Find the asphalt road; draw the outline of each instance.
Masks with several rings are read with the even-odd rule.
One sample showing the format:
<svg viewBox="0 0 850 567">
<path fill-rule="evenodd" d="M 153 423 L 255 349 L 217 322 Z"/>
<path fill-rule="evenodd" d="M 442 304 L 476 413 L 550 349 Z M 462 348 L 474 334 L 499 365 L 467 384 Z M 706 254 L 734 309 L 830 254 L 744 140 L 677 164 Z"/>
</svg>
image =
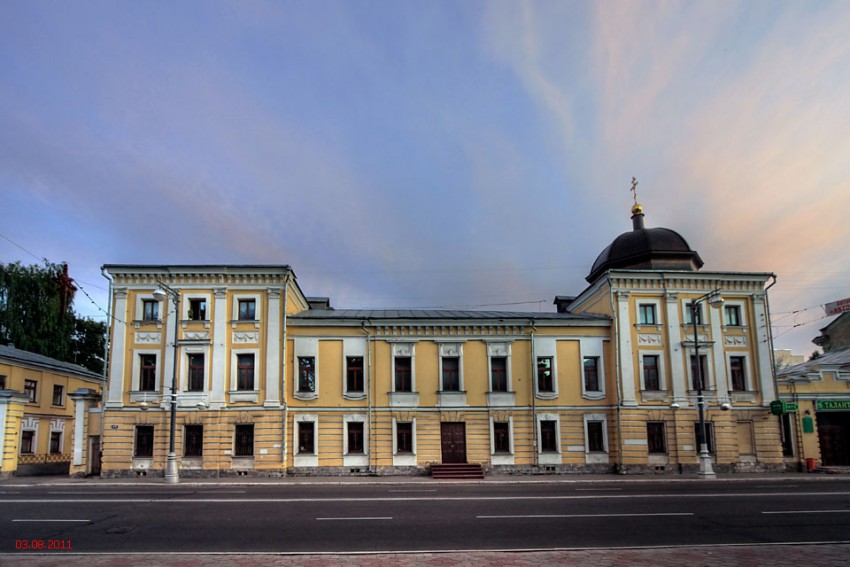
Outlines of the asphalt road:
<svg viewBox="0 0 850 567">
<path fill-rule="evenodd" d="M 22 546 L 44 552 L 50 547 L 78 552 L 298 552 L 478 550 L 541 550 L 575 548 L 805 542 L 847 542 L 850 538 L 850 480 L 832 480 L 828 482 L 762 480 L 730 482 L 611 482 L 548 484 L 461 484 L 437 482 L 409 484 L 357 484 L 338 486 L 309 486 L 292 484 L 191 486 L 140 485 L 0 486 L 0 552 L 24 551 Z"/>
</svg>

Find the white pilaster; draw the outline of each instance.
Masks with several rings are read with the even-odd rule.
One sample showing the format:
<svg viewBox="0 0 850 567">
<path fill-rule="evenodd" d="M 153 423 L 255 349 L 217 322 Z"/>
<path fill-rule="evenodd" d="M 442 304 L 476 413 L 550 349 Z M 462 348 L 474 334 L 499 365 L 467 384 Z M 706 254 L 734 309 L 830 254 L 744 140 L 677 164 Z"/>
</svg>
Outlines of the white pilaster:
<svg viewBox="0 0 850 567">
<path fill-rule="evenodd" d="M 729 398 L 729 388 L 727 374 L 725 352 L 722 331 L 722 306 L 718 308 L 713 306 L 707 302 L 706 307 L 709 313 L 708 319 L 710 324 L 710 336 L 713 342 L 714 375 L 717 399 L 721 403 Z"/>
<path fill-rule="evenodd" d="M 281 408 L 280 398 L 281 390 L 281 346 L 280 289 L 268 289 L 268 301 L 267 328 L 266 370 L 265 389 L 266 394 L 264 407 L 271 408 Z"/>
<path fill-rule="evenodd" d="M 165 337 L 165 349 L 162 368 L 160 369 L 162 398 L 162 409 L 169 409 L 171 402 L 171 389 L 174 377 L 171 375 L 178 370 L 174 365 L 174 357 L 178 349 L 174 318 L 179 318 L 179 306 L 175 306 L 170 297 L 163 302 L 167 316 L 163 321 L 166 330 Z M 179 380 L 177 382 L 179 388 Z"/>
<path fill-rule="evenodd" d="M 125 364 L 125 354 L 127 307 L 127 288 L 115 288 L 113 292 L 114 300 L 114 316 L 112 324 L 112 342 L 110 352 L 111 358 L 107 389 L 107 396 L 106 407 L 122 407 L 123 403 Z"/>
<path fill-rule="evenodd" d="M 686 378 L 682 348 L 682 335 L 678 307 L 678 293 L 666 293 L 665 298 L 666 307 L 665 317 L 667 332 L 667 339 L 670 350 L 669 362 L 670 366 L 670 382 L 673 392 L 673 401 L 682 405 L 688 405 Z"/>
<path fill-rule="evenodd" d="M 617 296 L 617 309 L 619 341 L 619 349 L 621 376 L 622 402 L 623 406 L 637 406 L 636 398 L 635 377 L 633 345 L 631 338 L 632 323 L 629 314 L 629 293 L 621 291 Z"/>
<path fill-rule="evenodd" d="M 766 293 L 758 293 L 753 296 L 755 319 L 753 325 L 756 337 L 756 347 L 755 351 L 759 376 L 759 385 L 762 396 L 762 404 L 767 405 L 777 398 L 772 372 L 769 336 L 769 325 L 766 314 L 765 301 Z"/>
<path fill-rule="evenodd" d="M 213 332 L 212 364 L 211 368 L 212 376 L 212 390 L 210 394 L 210 409 L 221 409 L 225 402 L 225 389 L 227 361 L 227 295 L 225 287 L 214 289 Z"/>
</svg>

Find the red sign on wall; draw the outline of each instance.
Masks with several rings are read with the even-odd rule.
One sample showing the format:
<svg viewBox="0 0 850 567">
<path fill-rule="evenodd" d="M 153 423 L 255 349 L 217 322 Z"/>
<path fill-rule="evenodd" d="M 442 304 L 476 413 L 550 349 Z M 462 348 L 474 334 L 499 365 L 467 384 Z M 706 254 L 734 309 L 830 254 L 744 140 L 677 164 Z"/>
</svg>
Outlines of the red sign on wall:
<svg viewBox="0 0 850 567">
<path fill-rule="evenodd" d="M 850 311 L 850 298 L 848 298 L 826 304 L 824 307 L 827 316 L 840 314 L 841 313 Z"/>
</svg>

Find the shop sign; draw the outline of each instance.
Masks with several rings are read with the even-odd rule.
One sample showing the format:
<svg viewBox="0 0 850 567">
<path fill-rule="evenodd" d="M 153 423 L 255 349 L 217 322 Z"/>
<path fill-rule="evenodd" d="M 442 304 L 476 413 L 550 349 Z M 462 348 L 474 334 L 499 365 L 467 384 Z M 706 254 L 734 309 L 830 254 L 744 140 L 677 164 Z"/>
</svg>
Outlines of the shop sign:
<svg viewBox="0 0 850 567">
<path fill-rule="evenodd" d="M 850 411 L 850 400 L 816 400 L 816 411 Z"/>
<path fill-rule="evenodd" d="M 845 312 L 850 311 L 850 298 L 848 298 L 825 304 L 824 307 L 827 316 L 839 314 Z"/>
<path fill-rule="evenodd" d="M 771 414 L 776 415 L 780 415 L 789 413 L 793 413 L 798 411 L 798 404 L 795 402 L 789 402 L 778 400 L 771 402 L 770 407 Z"/>
</svg>

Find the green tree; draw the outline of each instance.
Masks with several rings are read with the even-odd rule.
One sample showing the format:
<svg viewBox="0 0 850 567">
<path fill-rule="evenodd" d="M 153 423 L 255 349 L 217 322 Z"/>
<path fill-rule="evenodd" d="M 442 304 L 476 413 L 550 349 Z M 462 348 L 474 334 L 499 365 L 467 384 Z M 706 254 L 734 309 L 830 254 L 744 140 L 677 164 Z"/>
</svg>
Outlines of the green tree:
<svg viewBox="0 0 850 567">
<path fill-rule="evenodd" d="M 78 318 L 72 308 L 75 289 L 67 275 L 65 266 L 45 261 L 43 265 L 24 266 L 19 262 L 0 265 L 0 343 L 7 344 L 13 343 L 17 348 L 37 353 L 64 361 L 77 363 L 97 372 L 103 369 L 103 347 L 106 329 L 105 324 Z"/>
</svg>

